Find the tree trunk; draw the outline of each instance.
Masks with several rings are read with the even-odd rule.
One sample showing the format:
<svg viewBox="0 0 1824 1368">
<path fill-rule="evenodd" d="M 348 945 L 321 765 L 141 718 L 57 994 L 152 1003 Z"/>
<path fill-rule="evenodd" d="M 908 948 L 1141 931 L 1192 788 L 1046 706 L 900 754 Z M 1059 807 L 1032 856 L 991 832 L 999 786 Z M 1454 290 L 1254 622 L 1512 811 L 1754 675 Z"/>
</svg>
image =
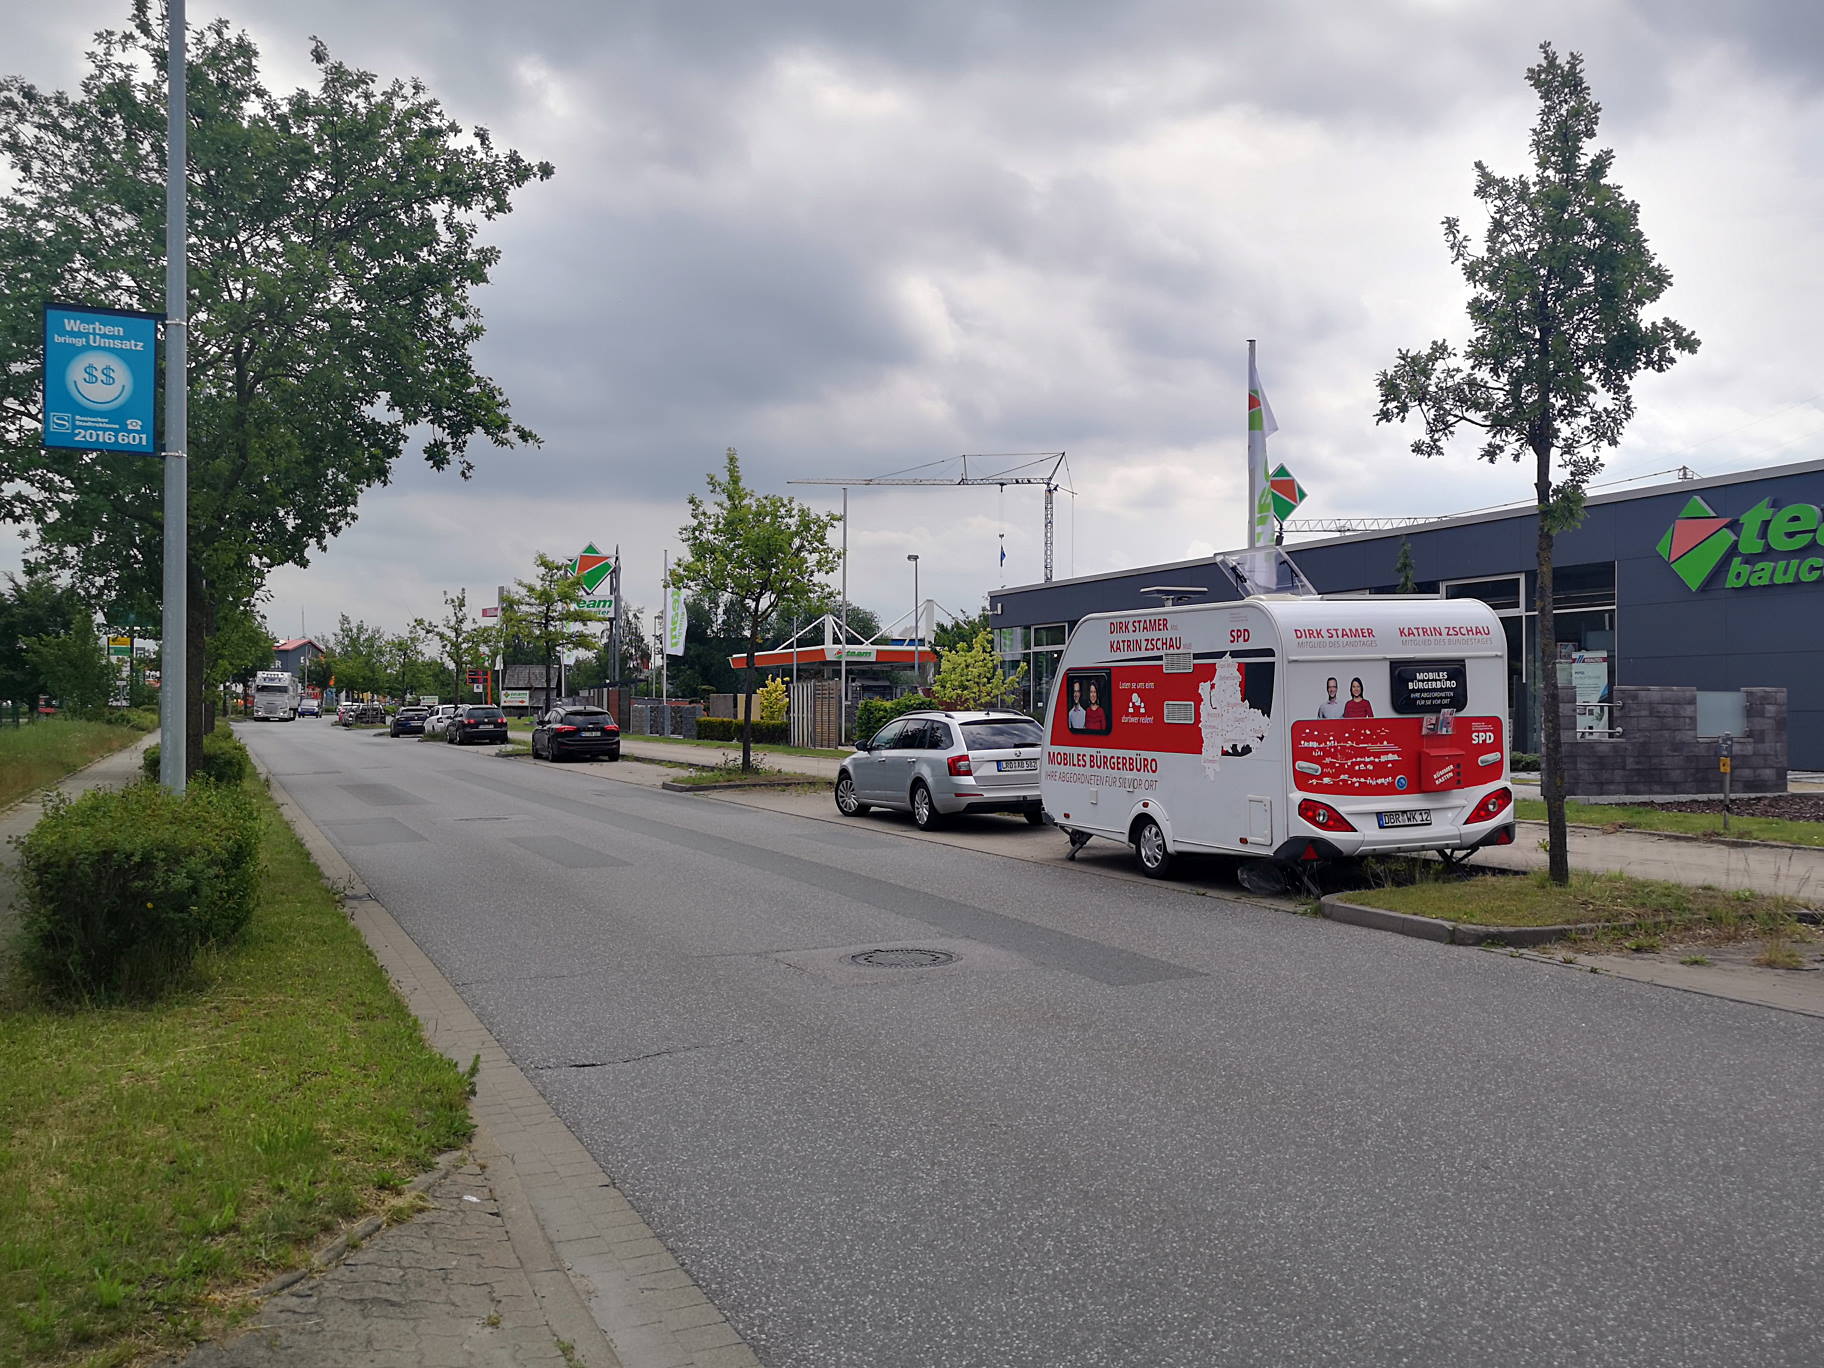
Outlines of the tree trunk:
<svg viewBox="0 0 1824 1368">
<path fill-rule="evenodd" d="M 187 598 L 185 733 L 185 777 L 187 782 L 200 772 L 203 741 L 209 723 L 205 679 L 207 635 L 213 624 L 213 606 L 208 599 L 206 582 L 193 570 L 190 576 Z"/>
<path fill-rule="evenodd" d="M 1538 454 L 1536 485 L 1538 509 L 1537 588 L 1536 598 L 1540 665 L 1538 693 L 1542 734 L 1542 793 L 1547 809 L 1549 879 L 1560 887 L 1569 883 L 1568 843 L 1562 758 L 1563 750 L 1554 608 L 1553 559 L 1555 537 L 1547 514 L 1550 497 L 1550 450 Z"/>
</svg>

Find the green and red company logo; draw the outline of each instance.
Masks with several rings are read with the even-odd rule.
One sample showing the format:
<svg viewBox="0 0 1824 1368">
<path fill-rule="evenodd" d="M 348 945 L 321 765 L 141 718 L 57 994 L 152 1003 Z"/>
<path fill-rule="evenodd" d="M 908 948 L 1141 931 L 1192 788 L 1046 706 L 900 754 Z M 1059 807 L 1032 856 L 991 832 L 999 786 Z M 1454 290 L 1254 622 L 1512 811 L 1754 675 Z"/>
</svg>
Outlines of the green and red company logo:
<svg viewBox="0 0 1824 1368">
<path fill-rule="evenodd" d="M 1693 592 L 1703 588 L 1727 557 L 1728 565 L 1722 588 L 1737 588 L 1815 582 L 1824 577 L 1824 557 L 1816 554 L 1824 545 L 1824 514 L 1817 505 L 1801 503 L 1774 509 L 1771 499 L 1764 499 L 1738 518 L 1718 516 L 1702 497 L 1693 496 L 1657 544 L 1657 551 Z"/>
<path fill-rule="evenodd" d="M 591 543 L 569 563 L 569 572 L 580 577 L 584 589 L 592 594 L 613 571 L 613 558 L 602 553 Z"/>
</svg>

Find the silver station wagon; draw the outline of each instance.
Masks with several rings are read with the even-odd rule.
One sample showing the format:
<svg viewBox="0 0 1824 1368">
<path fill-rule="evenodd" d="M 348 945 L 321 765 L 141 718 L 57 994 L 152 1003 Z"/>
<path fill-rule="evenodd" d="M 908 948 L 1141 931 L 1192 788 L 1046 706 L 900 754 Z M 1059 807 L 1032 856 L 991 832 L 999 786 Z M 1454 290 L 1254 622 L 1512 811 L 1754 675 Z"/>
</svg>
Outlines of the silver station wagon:
<svg viewBox="0 0 1824 1368">
<path fill-rule="evenodd" d="M 936 828 L 950 815 L 966 812 L 1020 812 L 1034 826 L 1044 823 L 1039 797 L 1038 764 L 1042 743 L 1042 726 L 1025 714 L 1009 711 L 958 711 L 924 710 L 906 713 L 883 726 L 870 740 L 856 744 L 854 754 L 844 759 L 834 786 L 835 803 L 846 816 L 860 815 L 874 806 L 909 811 L 920 829 Z"/>
</svg>

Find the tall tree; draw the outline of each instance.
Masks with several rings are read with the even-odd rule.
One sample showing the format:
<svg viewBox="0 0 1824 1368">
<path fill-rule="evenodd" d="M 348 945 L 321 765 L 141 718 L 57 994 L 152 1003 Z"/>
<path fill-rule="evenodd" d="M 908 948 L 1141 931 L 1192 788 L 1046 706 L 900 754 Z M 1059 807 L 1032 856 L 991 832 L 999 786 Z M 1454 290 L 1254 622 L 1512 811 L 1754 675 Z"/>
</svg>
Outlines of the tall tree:
<svg viewBox="0 0 1824 1368">
<path fill-rule="evenodd" d="M 830 544 L 830 534 L 841 515 L 818 512 L 791 496 L 755 493 L 743 481 L 736 449 L 726 449 L 724 474 L 705 476 L 710 499 L 694 494 L 689 497 L 691 520 L 678 532 L 686 557 L 672 571 L 672 582 L 697 595 L 727 601 L 741 628 L 741 650 L 745 653 L 742 769 L 752 769 L 753 696 L 757 680 L 752 656 L 763 640 L 763 631 L 783 603 L 809 601 L 821 578 L 840 565 L 840 552 Z"/>
<path fill-rule="evenodd" d="M 1000 706 L 1016 694 L 1029 668 L 1024 662 L 1011 674 L 1005 673 L 993 646 L 992 635 L 987 626 L 980 626 L 971 639 L 939 650 L 939 661 L 932 683 L 931 694 L 936 706 L 962 710 L 975 710 Z"/>
<path fill-rule="evenodd" d="M 440 661 L 449 671 L 452 698 L 466 698 L 464 687 L 467 670 L 484 666 L 491 660 L 498 638 L 497 626 L 470 616 L 465 587 L 453 595 L 446 592 L 442 595 L 445 611 L 443 617 L 437 620 L 415 619 L 412 627 L 435 647 Z"/>
<path fill-rule="evenodd" d="M 218 608 L 216 629 L 208 638 L 206 656 L 206 683 L 214 690 L 229 682 L 247 683 L 257 671 L 271 668 L 274 657 L 274 639 L 269 626 L 251 604 L 228 604 Z"/>
<path fill-rule="evenodd" d="M 1581 521 L 1586 486 L 1634 414 L 1632 382 L 1642 371 L 1662 372 L 1699 346 L 1696 336 L 1672 320 L 1643 317 L 1671 284 L 1671 274 L 1654 256 L 1640 227 L 1638 206 L 1610 179 L 1614 153 L 1590 148 L 1601 116 L 1577 53 L 1561 59 L 1548 42 L 1526 76 L 1541 105 L 1531 137 L 1532 175 L 1498 176 L 1478 160 L 1474 193 L 1490 217 L 1479 248 L 1454 217 L 1443 221 L 1446 243 L 1469 288 L 1470 340 L 1461 352 L 1443 340 L 1417 351 L 1400 350 L 1393 367 L 1378 374 L 1378 423 L 1420 418 L 1426 431 L 1411 447 L 1417 454 L 1436 457 L 1461 426 L 1480 430 L 1482 461 L 1533 458 L 1537 521 L 1539 684 L 1551 879 L 1562 885 L 1569 878 L 1553 586 L 1554 537 Z"/>
<path fill-rule="evenodd" d="M 26 641 L 38 637 L 53 637 L 66 632 L 72 619 L 84 607 L 79 593 L 40 573 L 22 578 L 8 573 L 4 590 L 0 592 L 0 699 L 27 708 L 29 716 L 34 716 L 37 695 L 52 691 L 42 671 L 31 660 L 25 648 Z"/>
<path fill-rule="evenodd" d="M 324 643 L 324 653 L 330 674 L 341 692 L 348 695 L 375 692 L 384 687 L 387 632 L 344 615 L 339 615 L 337 628 Z"/>
<path fill-rule="evenodd" d="M 81 716 L 98 714 L 105 708 L 118 678 L 88 609 L 80 608 L 67 617 L 60 632 L 28 638 L 23 644 L 28 664 L 44 681 L 46 688 L 63 713 Z"/>
<path fill-rule="evenodd" d="M 312 45 L 315 84 L 280 96 L 262 87 L 255 44 L 221 19 L 190 32 L 189 625 L 191 763 L 199 760 L 205 640 L 218 604 L 249 601 L 272 566 L 304 563 L 353 520 L 358 499 L 413 448 L 435 469 L 470 470 L 469 444 L 479 438 L 504 447 L 538 438 L 511 418 L 502 389 L 475 369 L 471 350 L 484 331 L 472 298 L 500 257 L 477 236 L 481 223 L 509 212 L 513 193 L 552 169 L 495 147 L 486 129 L 463 130 L 417 80 L 383 82 Z M 166 32 L 148 0 L 136 0 L 129 27 L 97 34 L 79 92 L 42 91 L 17 75 L 0 81 L 0 148 L 9 188 L 0 197 L 0 260 L 7 262 L 8 288 L 0 294 L 0 489 L 0 517 L 34 529 L 33 562 L 71 565 L 102 599 L 145 598 L 159 583 L 162 475 L 157 461 L 39 449 L 39 303 L 47 298 L 149 310 L 163 307 Z"/>
<path fill-rule="evenodd" d="M 987 613 L 985 609 L 972 617 L 955 619 L 950 622 L 938 625 L 933 637 L 933 646 L 938 652 L 971 646 L 980 632 L 990 631 Z"/>
<path fill-rule="evenodd" d="M 579 575 L 571 570 L 570 563 L 536 552 L 533 577 L 517 581 L 501 604 L 502 633 L 530 643 L 544 669 L 546 683 L 554 700 L 559 657 L 570 651 L 593 650 L 600 645 L 600 626 L 609 620 L 605 614 L 581 606 L 590 595 Z"/>
<path fill-rule="evenodd" d="M 1397 578 L 1396 591 L 1401 594 L 1412 594 L 1416 592 L 1416 568 L 1410 540 L 1402 539 L 1394 567 Z"/>
</svg>

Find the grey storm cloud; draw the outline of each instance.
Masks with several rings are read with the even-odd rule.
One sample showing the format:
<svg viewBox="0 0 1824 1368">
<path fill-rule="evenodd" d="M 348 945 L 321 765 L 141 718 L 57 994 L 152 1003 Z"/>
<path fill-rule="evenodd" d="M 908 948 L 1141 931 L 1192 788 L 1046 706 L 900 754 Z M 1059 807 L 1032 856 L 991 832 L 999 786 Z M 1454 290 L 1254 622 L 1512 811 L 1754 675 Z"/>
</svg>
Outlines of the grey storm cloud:
<svg viewBox="0 0 1824 1368">
<path fill-rule="evenodd" d="M 1325 513 L 1448 512 L 1521 494 L 1524 481 L 1461 458 L 1428 465 L 1406 453 L 1410 434 L 1372 425 L 1373 375 L 1401 347 L 1462 333 L 1462 293 L 1437 232 L 1446 213 L 1476 225 L 1471 162 L 1519 170 L 1534 104 L 1521 79 L 1543 38 L 1586 54 L 1623 186 L 1641 198 L 1646 231 L 1679 280 L 1667 308 L 1705 337 L 1705 353 L 1641 389 L 1641 416 L 1613 468 L 1634 475 L 1689 459 L 1753 465 L 1817 434 L 1818 346 L 1789 303 L 1814 287 L 1824 98 L 1824 5 L 1786 0 L 1719 6 L 1694 0 L 1216 4 L 1182 0 L 949 0 L 896 4 L 819 3 L 352 0 L 192 0 L 193 23 L 219 11 L 259 40 L 275 86 L 308 79 L 308 39 L 382 76 L 421 76 L 456 118 L 558 168 L 485 233 L 505 254 L 479 301 L 488 329 L 480 358 L 545 445 L 529 452 L 481 451 L 472 483 L 405 468 L 310 570 L 275 575 L 275 621 L 333 618 L 339 596 L 392 624 L 434 609 L 437 587 L 521 575 L 532 551 L 618 537 L 646 580 L 724 445 L 738 446 L 754 482 L 885 472 L 965 452 L 1070 449 L 1077 507 L 1070 559 L 1080 572 L 1210 551 L 1238 536 L 1244 339 L 1257 335 L 1287 458 Z M 992 585 L 1038 578 L 1034 498 L 879 492 L 854 496 L 852 586 L 861 602 L 901 596 L 905 552 L 921 548 L 939 600 L 966 610 Z M 5 66 L 49 85 L 73 81 L 86 29 L 109 16 L 19 1 Z M 1716 440 L 1772 413 L 1749 440 Z"/>
</svg>

